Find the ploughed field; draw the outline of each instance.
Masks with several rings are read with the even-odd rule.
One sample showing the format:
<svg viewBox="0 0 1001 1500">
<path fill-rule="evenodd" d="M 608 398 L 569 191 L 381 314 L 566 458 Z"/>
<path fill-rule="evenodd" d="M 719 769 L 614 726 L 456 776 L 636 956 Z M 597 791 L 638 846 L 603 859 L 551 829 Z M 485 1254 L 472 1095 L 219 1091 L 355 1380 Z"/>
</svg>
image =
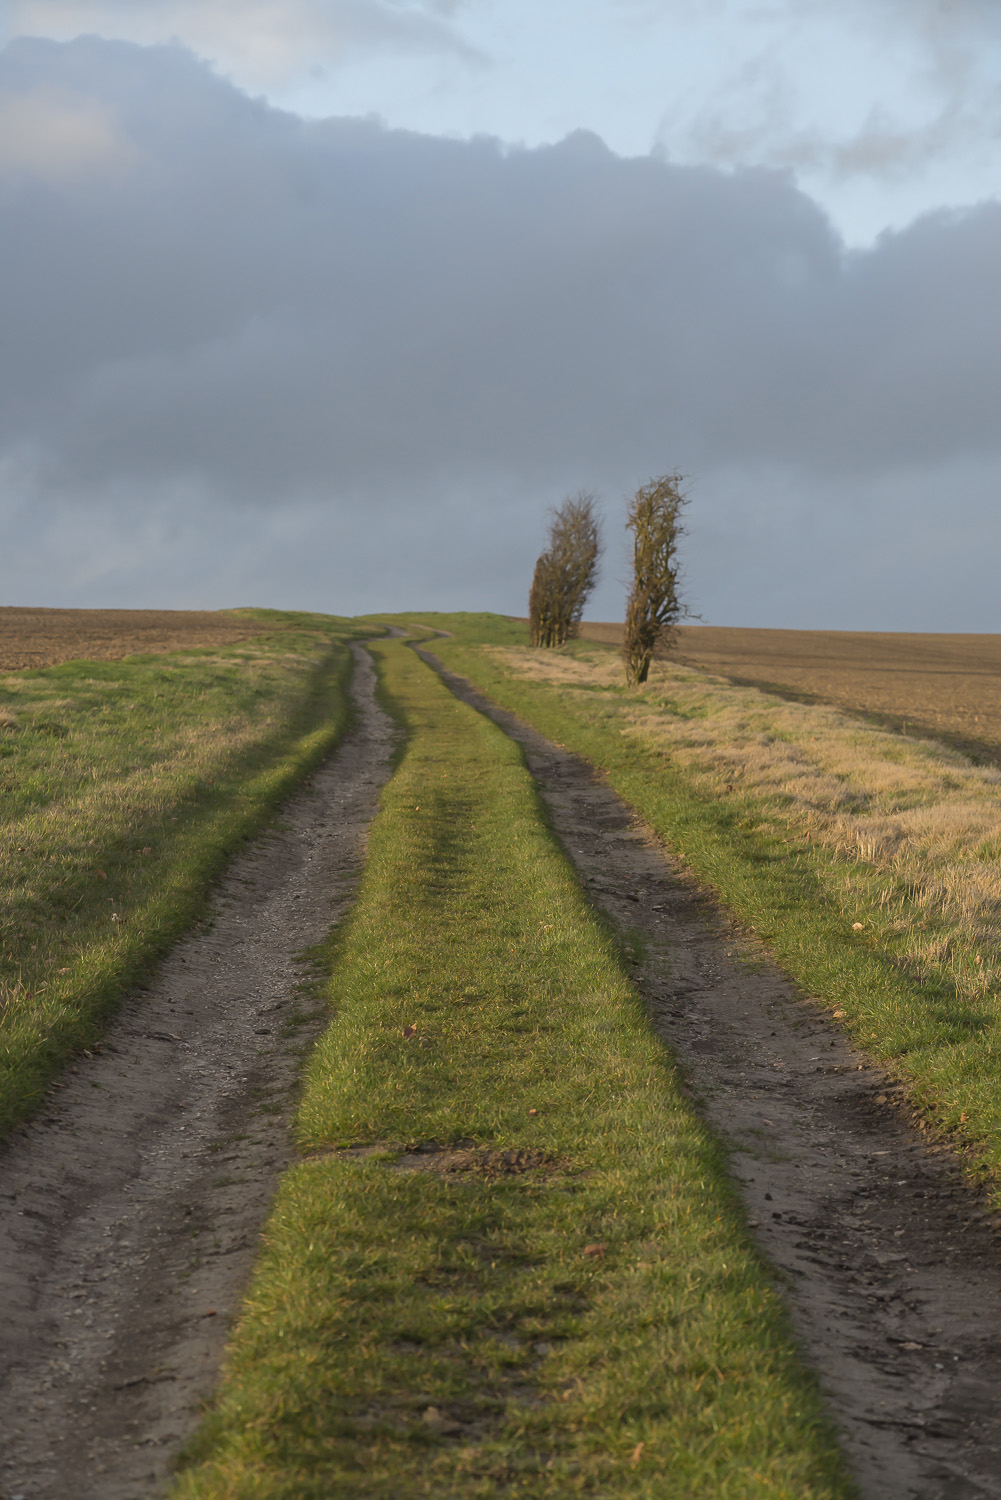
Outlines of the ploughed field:
<svg viewBox="0 0 1001 1500">
<path fill-rule="evenodd" d="M 156 654 L 202 647 L 222 647 L 261 633 L 266 627 L 252 618 L 210 611 L 41 608 L 0 606 L 0 671 L 47 667 L 71 660 L 117 660 L 133 654 Z"/>
<path fill-rule="evenodd" d="M 952 634 L 867 632 L 680 626 L 674 658 L 682 663 L 713 672 L 728 679 L 878 717 L 892 727 L 931 734 L 975 753 L 1001 756 L 1001 634 Z M 586 639 L 619 644 L 623 626 L 606 623 L 584 623 L 580 634 Z"/>
</svg>

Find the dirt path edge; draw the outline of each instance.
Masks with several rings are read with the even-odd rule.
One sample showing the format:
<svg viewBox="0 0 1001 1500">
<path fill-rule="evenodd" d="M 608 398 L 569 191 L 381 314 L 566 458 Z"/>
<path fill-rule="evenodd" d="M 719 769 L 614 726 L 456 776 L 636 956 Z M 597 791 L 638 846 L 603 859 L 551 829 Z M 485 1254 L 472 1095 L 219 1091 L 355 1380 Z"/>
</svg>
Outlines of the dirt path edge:
<svg viewBox="0 0 1001 1500">
<path fill-rule="evenodd" d="M 368 652 L 354 646 L 356 723 L 337 749 L 286 804 L 272 828 L 233 860 L 213 899 L 210 916 L 172 950 L 148 990 L 131 997 L 98 1054 L 66 1072 L 48 1105 L 0 1151 L 0 1432 L 0 1495 L 37 1500 L 150 1500 L 166 1487 L 175 1455 L 197 1426 L 201 1405 L 215 1386 L 228 1329 L 238 1308 L 278 1177 L 294 1156 L 288 1123 L 295 1103 L 300 1060 L 326 1018 L 325 1008 L 299 993 L 309 970 L 301 955 L 346 915 L 360 877 L 367 829 L 389 770 L 395 730 L 375 699 L 375 674 Z"/>
<path fill-rule="evenodd" d="M 658 1031 L 680 1061 L 692 1085 L 699 1111 L 729 1148 L 733 1174 L 754 1236 L 780 1287 L 806 1362 L 816 1371 L 861 1493 L 868 1500 L 984 1500 L 1001 1494 L 1001 1224 L 948 1149 L 929 1147 L 894 1103 L 893 1083 L 854 1049 L 825 1013 L 806 999 L 681 872 L 662 843 L 592 767 L 492 702 L 428 650 L 415 648 L 460 699 L 487 715 L 521 746 L 556 833 L 596 907 L 646 951 L 633 976 Z"/>
</svg>

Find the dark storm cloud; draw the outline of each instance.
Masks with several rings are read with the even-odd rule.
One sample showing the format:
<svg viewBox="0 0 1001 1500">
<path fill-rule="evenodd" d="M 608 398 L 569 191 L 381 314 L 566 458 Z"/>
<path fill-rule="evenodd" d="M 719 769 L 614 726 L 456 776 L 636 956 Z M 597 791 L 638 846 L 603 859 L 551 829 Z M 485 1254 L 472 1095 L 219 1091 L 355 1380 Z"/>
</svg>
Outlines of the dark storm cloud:
<svg viewBox="0 0 1001 1500">
<path fill-rule="evenodd" d="M 1001 207 L 933 217 L 848 256 L 818 209 L 781 174 L 760 170 L 732 173 L 614 157 L 591 135 L 532 151 L 389 132 L 373 120 L 302 121 L 243 95 L 177 47 L 144 48 L 89 39 L 67 45 L 21 39 L 0 57 L 0 204 L 4 221 L 0 465 L 11 534 L 44 558 L 76 538 L 60 567 L 69 590 L 146 588 L 157 575 L 182 599 L 188 578 L 205 574 L 207 537 L 232 539 L 216 577 L 284 594 L 314 573 L 309 536 L 323 536 L 354 606 L 425 599 L 451 605 L 493 571 L 495 606 L 516 608 L 542 505 L 583 483 L 620 493 L 652 473 L 677 466 L 695 474 L 719 525 L 738 474 L 757 475 L 765 514 L 784 513 L 766 494 L 814 492 L 825 511 L 904 474 L 928 477 L 962 462 L 998 472 L 997 393 L 1001 362 Z M 385 575 L 364 593 L 358 570 L 379 568 Z"/>
</svg>

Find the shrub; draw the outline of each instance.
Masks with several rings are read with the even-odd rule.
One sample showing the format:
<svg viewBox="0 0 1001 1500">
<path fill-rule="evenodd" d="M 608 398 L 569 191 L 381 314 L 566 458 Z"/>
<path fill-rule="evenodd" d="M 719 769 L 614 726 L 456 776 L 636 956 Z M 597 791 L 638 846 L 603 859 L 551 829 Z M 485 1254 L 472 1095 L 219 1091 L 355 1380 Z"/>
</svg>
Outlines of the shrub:
<svg viewBox="0 0 1001 1500">
<path fill-rule="evenodd" d="M 549 547 L 537 560 L 529 598 L 530 641 L 533 646 L 559 647 L 576 635 L 586 601 L 596 584 L 601 547 L 600 526 L 594 511 L 595 496 L 581 490 L 576 496 L 567 498 L 554 513 L 550 528 Z"/>
</svg>

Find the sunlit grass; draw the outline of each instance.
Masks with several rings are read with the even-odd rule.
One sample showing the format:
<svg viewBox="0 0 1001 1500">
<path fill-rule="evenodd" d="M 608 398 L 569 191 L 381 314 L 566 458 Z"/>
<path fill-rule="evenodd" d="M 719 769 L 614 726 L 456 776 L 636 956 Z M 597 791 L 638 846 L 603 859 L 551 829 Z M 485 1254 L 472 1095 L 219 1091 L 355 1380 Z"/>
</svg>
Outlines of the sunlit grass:
<svg viewBox="0 0 1001 1500">
<path fill-rule="evenodd" d="M 626 690 L 617 652 L 580 642 L 559 653 L 531 651 L 516 642 L 522 626 L 458 619 L 454 639 L 436 643 L 442 657 L 504 704 L 610 773 L 613 784 L 732 911 L 761 937 L 807 992 L 825 1001 L 865 1049 L 894 1068 L 928 1116 L 972 1151 L 972 1160 L 1001 1173 L 1001 774 L 933 741 L 910 739 L 824 706 L 795 704 L 757 689 L 736 686 L 689 667 L 659 663 L 645 692 Z"/>
<path fill-rule="evenodd" d="M 717 1147 L 683 1100 L 671 1060 L 651 1032 L 613 941 L 600 925 L 548 830 L 517 747 L 455 698 L 398 642 L 376 645 L 387 697 L 410 736 L 397 773 L 383 795 L 357 908 L 330 948 L 332 1023 L 310 1062 L 298 1127 L 305 1160 L 283 1179 L 217 1406 L 174 1493 L 178 1500 L 364 1500 L 368 1497 L 592 1496 L 810 1500 L 850 1494 L 814 1389 L 793 1352 L 777 1299 L 750 1243 Z"/>
<path fill-rule="evenodd" d="M 346 722 L 345 680 L 350 660 L 343 640 L 357 628 L 330 618 L 254 612 L 274 625 L 273 631 L 228 648 L 104 661 L 84 661 L 0 676 L 0 1132 L 37 1104 L 55 1069 L 75 1050 L 98 1041 L 103 1021 L 122 993 L 198 912 L 209 882 L 237 843 L 332 743 Z"/>
</svg>

